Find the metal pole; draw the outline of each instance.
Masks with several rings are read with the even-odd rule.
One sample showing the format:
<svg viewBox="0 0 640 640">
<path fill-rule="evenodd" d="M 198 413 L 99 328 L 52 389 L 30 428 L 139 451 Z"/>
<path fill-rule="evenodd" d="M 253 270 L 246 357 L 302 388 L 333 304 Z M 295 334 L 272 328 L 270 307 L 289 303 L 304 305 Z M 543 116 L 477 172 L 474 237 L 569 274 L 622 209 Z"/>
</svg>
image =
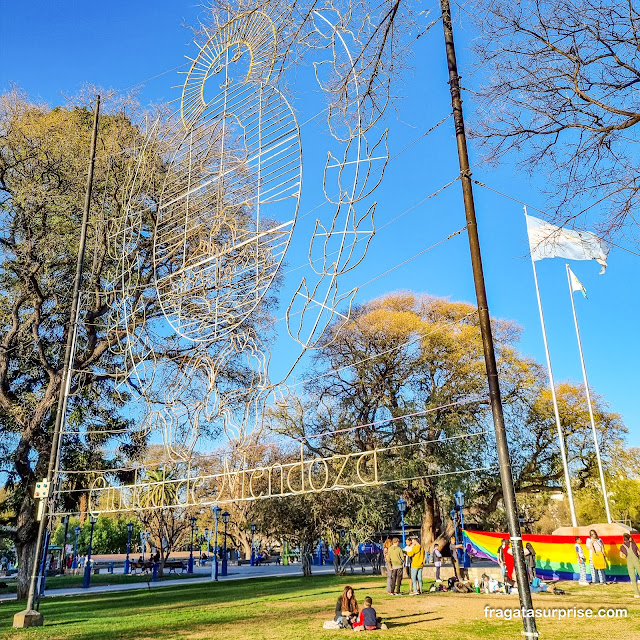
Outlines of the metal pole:
<svg viewBox="0 0 640 640">
<path fill-rule="evenodd" d="M 571 484 L 564 435 L 560 419 L 550 356 L 543 313 L 535 263 L 531 253 L 531 258 L 537 299 L 538 303 L 546 359 L 555 418 L 558 434 L 561 457 L 564 471 L 565 483 L 573 527 L 578 527 L 576 517 Z M 524 207 L 525 215 L 527 215 L 526 206 Z"/>
<path fill-rule="evenodd" d="M 228 565 L 227 554 L 227 524 L 225 521 L 224 526 L 224 537 L 223 548 L 222 567 L 221 576 L 227 576 L 227 570 Z"/>
<path fill-rule="evenodd" d="M 77 563 L 78 565 L 77 556 L 77 552 L 78 538 L 80 530 L 80 529 L 77 525 L 74 529 L 75 536 L 74 549 L 72 563 L 71 567 L 73 570 L 77 569 Z"/>
<path fill-rule="evenodd" d="M 219 568 L 218 565 L 218 520 L 219 519 L 215 518 L 215 526 L 214 555 L 215 569 L 214 580 L 217 581 L 218 579 Z"/>
<path fill-rule="evenodd" d="M 79 310 L 79 297 L 83 268 L 89 212 L 93 180 L 100 102 L 99 94 L 96 99 L 89 165 L 77 261 L 76 270 L 65 353 L 61 378 L 61 384 L 55 423 L 51 446 L 47 476 L 50 489 L 50 496 L 46 499 L 38 531 L 32 572 L 28 594 L 26 612 L 34 611 L 36 588 L 39 572 L 39 565 L 38 560 L 41 556 L 44 538 L 49 522 L 49 513 L 55 503 L 54 472 L 58 467 L 60 451 L 60 436 L 65 415 L 72 370 L 72 355 L 75 356 L 74 350 Z M 23 626 L 25 623 L 22 611 L 14 619 L 14 625 Z M 43 623 L 41 615 L 39 624 Z"/>
<path fill-rule="evenodd" d="M 68 530 L 70 517 L 68 514 L 65 518 L 64 540 L 63 543 L 62 565 L 61 570 L 62 568 L 62 574 L 64 575 L 66 567 L 66 546 L 68 534 Z"/>
<path fill-rule="evenodd" d="M 125 575 L 130 573 L 130 553 L 131 545 L 132 527 L 127 527 L 128 533 L 126 551 L 126 555 L 123 572 Z"/>
<path fill-rule="evenodd" d="M 600 478 L 606 512 L 607 522 L 612 523 L 608 497 L 599 446 L 593 413 L 592 404 L 583 354 L 579 329 L 570 275 L 570 269 L 568 264 L 566 264 L 570 295 L 578 345 L 585 389 L 588 405 L 594 443 Z"/>
<path fill-rule="evenodd" d="M 193 574 L 194 570 L 193 545 L 194 531 L 194 526 L 195 525 L 191 524 L 191 529 L 190 548 L 190 552 L 188 564 L 188 568 L 187 573 Z"/>
<path fill-rule="evenodd" d="M 506 517 L 514 554 L 514 560 L 520 604 L 527 610 L 533 609 L 530 589 L 525 566 L 521 534 L 518 519 L 516 498 L 511 469 L 507 438 L 502 407 L 497 365 L 495 356 L 489 312 L 486 294 L 474 203 L 470 169 L 467 149 L 459 81 L 449 0 L 441 0 L 444 36 L 451 94 L 462 188 L 479 318 L 496 440 Z M 539 638 L 534 617 L 523 617 L 525 638 Z"/>
<path fill-rule="evenodd" d="M 87 555 L 87 558 L 84 570 L 83 582 L 82 587 L 85 588 L 89 588 L 91 580 L 91 564 L 92 544 L 95 522 L 91 521 L 90 537 Z"/>
</svg>

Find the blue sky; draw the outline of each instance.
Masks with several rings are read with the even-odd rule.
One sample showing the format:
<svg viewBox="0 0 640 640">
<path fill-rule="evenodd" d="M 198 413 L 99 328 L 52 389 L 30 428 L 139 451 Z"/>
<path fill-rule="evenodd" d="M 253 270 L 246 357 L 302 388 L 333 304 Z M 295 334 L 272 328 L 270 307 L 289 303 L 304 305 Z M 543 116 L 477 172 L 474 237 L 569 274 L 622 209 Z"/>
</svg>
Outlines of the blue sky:
<svg viewBox="0 0 640 640">
<path fill-rule="evenodd" d="M 53 105 L 65 102 L 63 96 L 76 93 L 84 82 L 120 90 L 157 75 L 139 89 L 142 104 L 176 99 L 182 79 L 176 72 L 159 75 L 184 63 L 184 55 L 194 55 L 190 32 L 182 24 L 195 24 L 203 9 L 193 4 L 173 0 L 104 3 L 60 1 L 53 3 L 3 0 L 0 15 L 0 91 L 14 82 L 34 98 Z M 377 193 L 377 228 L 403 214 L 374 237 L 367 261 L 344 282 L 347 288 L 370 280 L 465 226 L 461 194 L 458 182 L 415 208 L 411 208 L 457 176 L 458 168 L 451 119 L 405 151 L 406 147 L 449 112 L 450 104 L 440 24 L 416 42 L 411 67 L 396 86 L 397 109 L 388 116 L 390 155 L 395 156 Z M 640 447 L 640 412 L 636 400 L 640 347 L 636 335 L 640 307 L 636 285 L 640 275 L 640 258 L 613 247 L 609 256 L 609 270 L 601 277 L 596 262 L 572 262 L 571 267 L 587 289 L 590 298 L 575 297 L 591 386 L 609 402 L 612 410 L 622 413 L 629 430 L 629 443 Z M 490 309 L 493 316 L 515 320 L 523 329 L 521 350 L 545 362 L 522 205 L 478 186 L 475 193 Z M 461 234 L 361 288 L 355 300 L 362 302 L 399 288 L 474 302 L 474 293 L 466 234 Z M 539 261 L 538 271 L 556 380 L 582 381 L 563 259 Z M 305 188 L 299 214 L 305 214 L 321 202 L 320 175 L 331 141 L 322 135 L 322 117 L 312 120 L 302 128 Z M 532 180 L 508 166 L 475 166 L 474 178 L 544 211 L 546 203 L 538 188 L 546 182 L 543 174 Z M 290 84 L 290 95 L 301 123 L 316 115 L 320 98 L 306 78 L 305 71 Z M 460 28 L 456 34 L 462 76 L 471 65 L 466 46 L 474 33 Z M 275 375 L 284 370 L 292 352 L 288 347 L 275 349 L 272 361 Z M 287 259 L 290 269 L 304 264 L 307 248 L 304 243 L 293 246 Z M 468 116 L 474 107 L 473 95 L 465 95 L 464 105 Z M 326 206 L 306 217 L 305 224 L 325 215 Z M 472 163 L 479 162 L 471 142 Z M 296 374 L 304 378 L 304 367 Z"/>
</svg>

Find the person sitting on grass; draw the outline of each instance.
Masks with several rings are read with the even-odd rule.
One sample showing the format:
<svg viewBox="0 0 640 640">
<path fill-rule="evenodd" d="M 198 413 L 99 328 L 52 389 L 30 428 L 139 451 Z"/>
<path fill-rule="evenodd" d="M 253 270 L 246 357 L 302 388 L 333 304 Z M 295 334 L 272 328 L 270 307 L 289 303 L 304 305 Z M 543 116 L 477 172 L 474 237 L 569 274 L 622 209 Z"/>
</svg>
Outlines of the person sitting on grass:
<svg viewBox="0 0 640 640">
<path fill-rule="evenodd" d="M 345 628 L 353 628 L 354 623 L 358 620 L 360 612 L 356 598 L 352 586 L 345 586 L 342 594 L 338 598 L 336 604 L 334 621 L 338 622 Z"/>
<path fill-rule="evenodd" d="M 382 619 L 378 617 L 375 610 L 372 606 L 372 598 L 367 596 L 364 601 L 364 605 L 362 610 L 359 615 L 359 617 L 353 627 L 354 631 L 358 631 L 382 629 L 387 629 L 386 624 L 382 623 Z"/>
</svg>

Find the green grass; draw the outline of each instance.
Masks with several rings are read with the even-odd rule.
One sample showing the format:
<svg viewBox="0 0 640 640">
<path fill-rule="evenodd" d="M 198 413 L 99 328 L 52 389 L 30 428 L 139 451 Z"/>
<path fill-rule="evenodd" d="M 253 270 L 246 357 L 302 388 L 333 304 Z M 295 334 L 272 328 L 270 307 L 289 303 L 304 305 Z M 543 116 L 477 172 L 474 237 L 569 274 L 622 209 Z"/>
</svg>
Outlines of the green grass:
<svg viewBox="0 0 640 640">
<path fill-rule="evenodd" d="M 91 585 L 99 586 L 148 582 L 151 580 L 151 573 L 143 574 L 128 574 L 130 575 L 101 573 L 91 576 Z M 69 589 L 82 587 L 83 579 L 82 571 L 77 575 L 69 575 L 50 577 L 46 578 L 46 589 Z M 167 573 L 158 581 L 172 580 L 199 577 L 206 578 L 207 576 L 200 574 Z M 6 588 L 0 588 L 0 594 L 7 594 L 16 593 L 16 586 L 15 581 L 10 581 Z"/>
<path fill-rule="evenodd" d="M 432 640 L 510 640 L 521 637 L 521 621 L 486 620 L 483 607 L 518 607 L 517 597 L 494 595 L 448 593 L 396 598 L 386 595 L 383 578 L 358 575 L 343 578 L 323 575 L 310 578 L 294 577 L 264 578 L 200 584 L 168 586 L 162 588 L 44 599 L 41 610 L 45 617 L 45 627 L 28 630 L 15 630 L 11 628 L 13 614 L 22 608 L 19 603 L 3 604 L 0 617 L 0 637 L 4 640 L 31 639 L 110 640 L 166 640 L 206 638 L 280 640 L 309 640 L 313 638 L 346 638 L 350 632 L 322 630 L 322 622 L 332 618 L 336 599 L 347 581 L 355 588 L 359 601 L 370 595 L 378 612 L 389 625 L 389 632 L 379 632 L 389 639 L 412 640 L 426 637 Z M 623 620 L 543 620 L 538 624 L 544 640 L 579 640 L 592 637 L 609 640 L 640 639 L 640 601 L 632 599 L 629 585 L 578 588 L 571 585 L 566 596 L 537 595 L 534 601 L 536 607 L 628 607 L 629 617 Z"/>
</svg>

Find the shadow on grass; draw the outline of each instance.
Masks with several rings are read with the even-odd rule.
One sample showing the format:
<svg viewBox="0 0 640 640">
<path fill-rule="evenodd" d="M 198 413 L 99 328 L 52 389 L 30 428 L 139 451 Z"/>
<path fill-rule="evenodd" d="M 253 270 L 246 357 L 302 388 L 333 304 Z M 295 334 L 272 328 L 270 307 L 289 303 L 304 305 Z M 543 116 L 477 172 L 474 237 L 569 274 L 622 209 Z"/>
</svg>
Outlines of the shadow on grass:
<svg viewBox="0 0 640 640">
<path fill-rule="evenodd" d="M 13 602 L 2 612 L 11 614 L 7 619 L 0 620 L 0 636 L 14 639 L 23 638 L 27 639 L 57 640 L 62 635 L 70 640 L 88 640 L 96 638 L 107 640 L 140 640 L 145 639 L 166 640 L 208 633 L 214 625 L 246 626 L 257 619 L 275 630 L 282 622 L 282 608 L 273 606 L 274 602 L 301 604 L 306 613 L 291 617 L 296 627 L 302 628 L 307 622 L 310 611 L 317 602 L 342 591 L 344 579 L 334 576 L 316 576 L 311 580 L 302 576 L 284 578 L 263 577 L 250 580 L 170 586 L 159 589 L 80 594 L 76 596 L 44 599 L 41 609 L 45 617 L 45 627 L 31 633 L 4 635 L 10 630 L 12 614 L 23 608 L 24 603 Z M 368 580 L 351 580 L 355 588 L 361 583 L 370 587 L 370 576 Z"/>
</svg>

